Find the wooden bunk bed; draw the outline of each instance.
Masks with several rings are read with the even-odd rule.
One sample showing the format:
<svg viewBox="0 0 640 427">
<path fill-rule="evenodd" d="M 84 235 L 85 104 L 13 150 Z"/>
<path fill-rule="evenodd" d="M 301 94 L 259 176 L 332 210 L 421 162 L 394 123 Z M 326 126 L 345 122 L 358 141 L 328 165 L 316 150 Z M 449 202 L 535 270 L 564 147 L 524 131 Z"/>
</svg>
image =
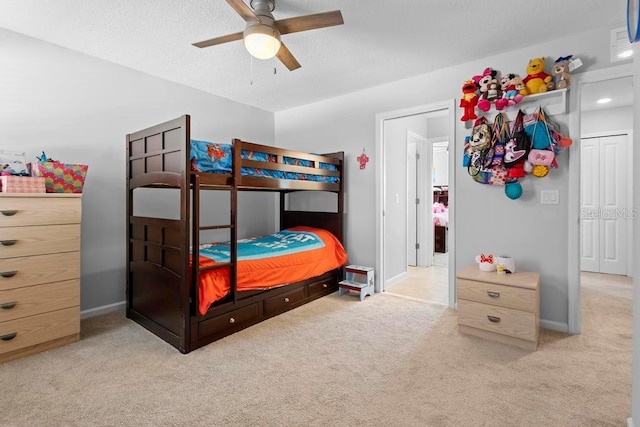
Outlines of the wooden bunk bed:
<svg viewBox="0 0 640 427">
<path fill-rule="evenodd" d="M 208 173 L 191 171 L 190 116 L 186 115 L 127 136 L 127 276 L 126 315 L 182 352 L 186 353 L 259 322 L 336 291 L 342 276 L 342 268 L 337 268 L 315 277 L 266 290 L 241 291 L 237 289 L 237 251 L 234 243 L 238 241 L 237 218 L 237 196 L 239 191 L 271 191 L 280 193 L 280 230 L 298 226 L 306 226 L 329 230 L 342 244 L 344 202 L 342 165 L 345 156 L 342 152 L 320 155 L 304 153 L 237 140 L 232 141 L 232 165 L 230 173 Z M 134 215 L 134 190 L 140 188 L 172 188 L 180 191 L 180 213 L 178 219 L 167 219 Z M 199 260 L 201 231 L 227 229 L 230 236 L 230 261 L 205 268 L 190 259 Z M 199 278 L 205 269 L 228 268 L 230 289 L 226 296 L 212 304 L 204 314 L 199 309 Z M 201 190 L 226 190 L 230 195 L 229 223 L 220 225 L 201 225 Z M 291 211 L 287 207 L 287 194 L 298 191 L 323 191 L 337 194 L 336 205 L 332 212 Z M 241 172 L 245 167 L 337 177 L 336 183 L 244 176 Z M 264 152 L 278 161 L 271 163 L 241 159 L 242 149 Z M 283 163 L 284 157 L 306 160 L 316 167 L 299 166 Z M 318 169 L 319 163 L 335 165 L 333 170 Z"/>
</svg>

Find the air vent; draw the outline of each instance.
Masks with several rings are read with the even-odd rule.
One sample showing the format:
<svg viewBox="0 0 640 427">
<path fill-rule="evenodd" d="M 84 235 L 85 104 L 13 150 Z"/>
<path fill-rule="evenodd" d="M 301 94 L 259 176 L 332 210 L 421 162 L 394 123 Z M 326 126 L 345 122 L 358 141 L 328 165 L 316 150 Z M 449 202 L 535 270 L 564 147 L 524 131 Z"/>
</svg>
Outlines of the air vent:
<svg viewBox="0 0 640 427">
<path fill-rule="evenodd" d="M 631 59 L 633 54 L 633 47 L 629 41 L 626 27 L 620 27 L 622 28 L 615 29 L 611 31 L 611 43 L 610 48 L 611 62 L 615 62 L 626 61 Z"/>
</svg>

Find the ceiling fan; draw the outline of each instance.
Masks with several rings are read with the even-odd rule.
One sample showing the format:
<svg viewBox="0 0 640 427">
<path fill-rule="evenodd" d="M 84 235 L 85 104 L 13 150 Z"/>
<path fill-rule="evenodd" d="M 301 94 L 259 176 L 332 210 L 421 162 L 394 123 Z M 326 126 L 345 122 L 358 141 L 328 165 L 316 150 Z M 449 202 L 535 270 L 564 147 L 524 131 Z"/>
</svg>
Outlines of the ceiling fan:
<svg viewBox="0 0 640 427">
<path fill-rule="evenodd" d="M 339 10 L 279 20 L 275 20 L 271 12 L 275 9 L 275 0 L 250 0 L 251 9 L 243 0 L 226 0 L 229 5 L 246 21 L 247 25 L 244 31 L 230 34 L 194 43 L 193 46 L 203 48 L 238 40 L 243 39 L 246 48 L 252 56 L 262 59 L 267 59 L 275 56 L 291 71 L 300 68 L 300 64 L 280 39 L 280 35 L 345 24 Z"/>
</svg>

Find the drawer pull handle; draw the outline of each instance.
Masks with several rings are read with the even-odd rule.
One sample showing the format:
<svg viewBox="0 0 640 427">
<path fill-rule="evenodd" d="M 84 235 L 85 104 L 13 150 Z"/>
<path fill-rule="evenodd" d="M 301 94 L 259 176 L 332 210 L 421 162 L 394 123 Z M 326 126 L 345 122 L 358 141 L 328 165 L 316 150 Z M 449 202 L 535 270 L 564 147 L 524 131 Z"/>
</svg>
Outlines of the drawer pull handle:
<svg viewBox="0 0 640 427">
<path fill-rule="evenodd" d="M 487 317 L 490 322 L 497 323 L 501 321 L 500 317 L 492 316 L 488 315 Z"/>
<path fill-rule="evenodd" d="M 18 211 L 16 210 L 2 210 L 0 213 L 5 216 L 11 216 L 15 215 Z"/>
<path fill-rule="evenodd" d="M 0 276 L 1 276 L 4 278 L 9 278 L 14 277 L 17 273 L 17 271 L 8 271 L 6 272 L 0 272 Z"/>
<path fill-rule="evenodd" d="M 291 300 L 287 297 L 285 297 L 284 300 L 285 303 L 287 303 Z"/>
<path fill-rule="evenodd" d="M 327 288 L 329 286 L 325 283 L 322 284 L 323 288 Z"/>
<path fill-rule="evenodd" d="M 8 310 L 13 308 L 17 305 L 17 301 L 11 301 L 13 302 L 2 303 L 0 304 L 0 308 L 3 309 Z"/>
<path fill-rule="evenodd" d="M 14 245 L 17 241 L 18 240 L 2 240 L 0 243 L 1 244 L 4 246 L 10 246 Z"/>
<path fill-rule="evenodd" d="M 13 339 L 17 336 L 17 332 L 12 332 L 14 333 L 11 333 L 0 336 L 0 339 L 4 341 L 9 341 Z"/>
<path fill-rule="evenodd" d="M 492 298 L 498 298 L 500 297 L 500 293 L 498 292 L 486 291 L 488 296 Z"/>
<path fill-rule="evenodd" d="M 232 316 L 229 320 L 230 325 L 231 324 L 234 324 L 235 322 L 235 320 Z"/>
</svg>

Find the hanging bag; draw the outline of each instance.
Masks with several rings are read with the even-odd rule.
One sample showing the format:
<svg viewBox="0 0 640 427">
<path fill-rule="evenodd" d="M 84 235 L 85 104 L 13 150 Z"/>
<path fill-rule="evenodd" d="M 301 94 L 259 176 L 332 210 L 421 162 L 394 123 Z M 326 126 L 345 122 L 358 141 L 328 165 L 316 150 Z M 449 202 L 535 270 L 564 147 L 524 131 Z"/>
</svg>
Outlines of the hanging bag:
<svg viewBox="0 0 640 427">
<path fill-rule="evenodd" d="M 546 116 L 542 107 L 538 107 L 534 121 L 526 126 L 525 127 L 525 131 L 529 136 L 531 140 L 531 146 L 535 149 L 548 149 L 554 141 L 549 121 L 548 121 Z"/>
<path fill-rule="evenodd" d="M 524 132 L 523 119 L 524 113 L 520 110 L 519 110 L 515 120 L 514 120 L 508 140 L 505 145 L 504 163 L 507 168 L 511 168 L 521 163 L 523 163 L 531 147 L 531 142 L 528 135 Z"/>
</svg>

